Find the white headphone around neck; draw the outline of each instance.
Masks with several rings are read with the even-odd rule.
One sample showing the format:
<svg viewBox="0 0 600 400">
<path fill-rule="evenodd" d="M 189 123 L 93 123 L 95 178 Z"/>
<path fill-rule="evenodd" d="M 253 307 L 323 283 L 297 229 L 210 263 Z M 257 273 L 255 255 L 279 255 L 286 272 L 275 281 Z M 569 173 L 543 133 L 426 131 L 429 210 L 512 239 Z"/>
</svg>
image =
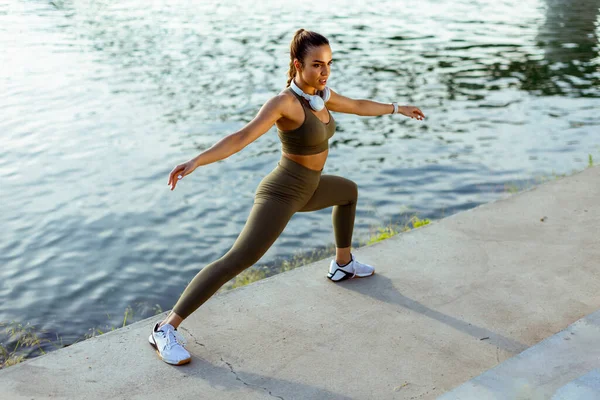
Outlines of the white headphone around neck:
<svg viewBox="0 0 600 400">
<path fill-rule="evenodd" d="M 318 111 L 322 110 L 324 108 L 325 104 L 330 98 L 330 90 L 327 85 L 323 91 L 319 91 L 320 95 L 310 95 L 302 91 L 295 83 L 293 78 L 290 85 L 294 92 L 309 101 L 309 104 L 313 110 Z"/>
</svg>

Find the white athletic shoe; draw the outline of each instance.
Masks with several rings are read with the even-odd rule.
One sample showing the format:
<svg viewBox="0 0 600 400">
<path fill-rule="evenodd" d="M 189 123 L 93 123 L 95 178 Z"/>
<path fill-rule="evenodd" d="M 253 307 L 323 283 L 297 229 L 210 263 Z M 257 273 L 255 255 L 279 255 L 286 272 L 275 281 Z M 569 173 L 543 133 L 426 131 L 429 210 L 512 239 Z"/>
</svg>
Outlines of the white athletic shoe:
<svg viewBox="0 0 600 400">
<path fill-rule="evenodd" d="M 366 264 L 361 263 L 356 260 L 351 253 L 351 262 L 347 265 L 341 268 L 334 259 L 331 262 L 327 276 L 331 281 L 337 282 L 357 277 L 361 278 L 370 276 L 374 274 L 374 267 Z"/>
<path fill-rule="evenodd" d="M 166 324 L 158 328 L 160 322 L 157 322 L 154 327 L 153 330 L 148 339 L 150 344 L 154 347 L 157 353 L 162 360 L 170 364 L 179 365 L 185 364 L 191 361 L 191 356 L 184 347 L 187 343 L 184 337 L 170 324 Z"/>
</svg>

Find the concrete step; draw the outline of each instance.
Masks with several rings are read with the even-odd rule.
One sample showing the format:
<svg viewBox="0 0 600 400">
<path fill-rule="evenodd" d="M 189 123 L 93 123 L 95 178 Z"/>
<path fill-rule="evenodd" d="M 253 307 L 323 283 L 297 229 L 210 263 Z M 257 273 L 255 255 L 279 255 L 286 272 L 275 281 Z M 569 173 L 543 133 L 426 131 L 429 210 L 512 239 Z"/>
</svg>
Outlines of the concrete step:
<svg viewBox="0 0 600 400">
<path fill-rule="evenodd" d="M 522 399 L 583 400 L 600 400 L 600 374 L 598 369 L 600 365 L 600 311 L 596 311 L 571 325 L 566 329 L 548 338 L 449 392 L 439 397 L 439 400 L 479 400 L 483 399 L 506 400 Z"/>
<path fill-rule="evenodd" d="M 600 399 L 600 370 L 594 369 L 588 373 L 574 380 L 556 391 L 551 400 L 593 400 Z"/>
</svg>

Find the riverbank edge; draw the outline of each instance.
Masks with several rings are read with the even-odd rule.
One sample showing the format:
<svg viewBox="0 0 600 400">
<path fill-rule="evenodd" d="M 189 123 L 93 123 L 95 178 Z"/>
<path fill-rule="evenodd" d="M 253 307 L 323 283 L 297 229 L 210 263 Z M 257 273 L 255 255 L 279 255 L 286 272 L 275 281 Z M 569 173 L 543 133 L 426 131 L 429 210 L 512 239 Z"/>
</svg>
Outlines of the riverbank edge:
<svg viewBox="0 0 600 400">
<path fill-rule="evenodd" d="M 379 266 L 373 278 L 352 280 L 339 286 L 324 279 L 322 261 L 218 295 L 181 328 L 190 338 L 194 359 L 188 368 L 176 368 L 160 362 L 148 348 L 147 337 L 153 317 L 80 344 L 30 360 L 0 372 L 0 383 L 14 399 L 37 395 L 69 398 L 74 390 L 91 398 L 102 398 L 113 392 L 131 398 L 150 398 L 197 393 L 226 396 L 233 399 L 267 398 L 266 392 L 285 399 L 299 393 L 318 398 L 432 398 L 489 369 L 567 327 L 570 323 L 600 308 L 596 282 L 597 262 L 595 231 L 600 218 L 598 207 L 600 168 L 596 168 L 458 213 L 432 224 L 361 249 L 358 256 Z M 362 382 L 349 373 L 329 379 L 332 368 L 362 364 L 361 372 L 377 375 L 378 379 Z M 344 332 L 344 341 L 330 341 L 334 332 Z M 180 384 L 186 376 L 194 380 L 192 386 Z M 401 325 L 401 341 L 395 340 Z M 397 264 L 399 255 L 406 263 Z"/>
<path fill-rule="evenodd" d="M 289 259 L 284 259 L 275 271 L 267 267 L 258 269 L 251 268 L 243 272 L 220 288 L 215 295 L 219 295 L 255 282 L 269 278 L 305 265 L 320 261 L 335 254 L 335 247 L 332 243 L 324 248 L 307 252 L 302 252 L 294 255 Z M 0 343 L 0 356 L 9 354 L 4 359 L 5 364 L 0 364 L 0 370 L 5 369 L 23 362 L 41 357 L 49 353 L 83 342 L 92 338 L 122 329 L 130 325 L 153 317 L 145 317 L 131 322 L 127 326 L 127 318 L 135 313 L 129 306 L 125 312 L 123 326 L 113 327 L 109 330 L 103 331 L 95 327 L 89 329 L 93 332 L 80 339 L 66 345 L 60 345 L 50 351 L 45 351 L 41 354 L 32 352 L 24 354 L 11 354 L 16 359 L 11 363 L 10 353 Z M 592 155 L 588 154 L 588 165 L 582 170 L 572 170 L 571 174 L 557 174 L 553 172 L 552 177 L 543 176 L 525 180 L 526 186 L 520 188 L 511 182 L 504 185 L 505 189 L 498 198 L 489 202 L 480 204 L 470 209 L 449 215 L 446 218 L 490 204 L 502 201 L 516 194 L 524 193 L 548 182 L 572 176 L 594 166 Z M 359 240 L 359 245 L 353 248 L 357 250 L 408 231 L 436 222 L 426 218 L 420 220 L 417 214 L 406 216 L 403 226 L 400 222 L 389 223 L 385 226 L 376 228 L 378 233 L 365 240 Z M 17 329 L 16 334 L 24 334 L 25 342 L 29 341 L 34 346 L 39 340 L 33 330 L 29 336 L 25 329 L 20 333 Z M 154 316 L 166 313 L 159 308 Z M 23 326 L 22 323 L 14 326 Z"/>
</svg>

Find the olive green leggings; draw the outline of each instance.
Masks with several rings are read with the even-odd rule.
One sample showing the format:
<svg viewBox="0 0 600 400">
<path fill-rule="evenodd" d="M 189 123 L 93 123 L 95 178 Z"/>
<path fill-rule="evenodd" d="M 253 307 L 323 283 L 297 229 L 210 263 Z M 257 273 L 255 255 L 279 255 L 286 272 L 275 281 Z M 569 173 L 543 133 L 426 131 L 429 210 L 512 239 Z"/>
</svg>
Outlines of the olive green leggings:
<svg viewBox="0 0 600 400">
<path fill-rule="evenodd" d="M 313 211 L 333 206 L 332 217 L 336 247 L 343 248 L 351 246 L 358 192 L 356 184 L 352 181 L 339 176 L 325 175 L 318 171 L 307 168 L 283 156 L 277 165 L 259 184 L 255 193 L 254 203 L 244 227 L 230 250 L 222 257 L 206 266 L 191 280 L 172 310 L 182 318 L 186 318 L 212 296 L 220 287 L 240 273 L 257 262 L 271 246 L 281 233 L 294 213 Z"/>
</svg>

